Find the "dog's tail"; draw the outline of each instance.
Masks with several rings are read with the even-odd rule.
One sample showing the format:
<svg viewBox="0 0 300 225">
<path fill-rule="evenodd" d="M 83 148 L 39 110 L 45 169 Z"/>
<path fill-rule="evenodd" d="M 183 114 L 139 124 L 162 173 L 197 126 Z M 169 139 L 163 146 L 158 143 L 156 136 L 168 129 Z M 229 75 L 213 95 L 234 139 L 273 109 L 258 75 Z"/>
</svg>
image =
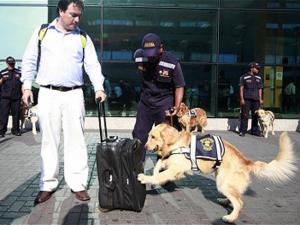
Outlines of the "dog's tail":
<svg viewBox="0 0 300 225">
<path fill-rule="evenodd" d="M 288 136 L 286 132 L 284 132 L 280 135 L 279 142 L 279 151 L 275 159 L 268 163 L 263 162 L 259 161 L 254 162 L 251 166 L 251 170 L 256 176 L 260 178 L 265 179 L 274 183 L 283 183 L 291 179 L 295 174 L 298 169 L 295 165 L 296 161 L 295 154 L 293 148 L 293 144 L 291 140 Z"/>
</svg>

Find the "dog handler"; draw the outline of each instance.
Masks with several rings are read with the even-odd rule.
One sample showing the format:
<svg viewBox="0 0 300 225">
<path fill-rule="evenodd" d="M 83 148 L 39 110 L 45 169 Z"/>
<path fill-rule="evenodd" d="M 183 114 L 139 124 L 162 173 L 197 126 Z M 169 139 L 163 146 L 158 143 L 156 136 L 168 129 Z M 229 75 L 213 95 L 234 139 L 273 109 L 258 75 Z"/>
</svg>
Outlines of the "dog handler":
<svg viewBox="0 0 300 225">
<path fill-rule="evenodd" d="M 251 111 L 252 118 L 251 129 L 251 134 L 254 135 L 260 136 L 260 133 L 258 125 L 258 115 L 254 112 L 263 104 L 262 93 L 262 88 L 263 88 L 261 75 L 260 77 L 259 73 L 260 66 L 257 62 L 252 62 L 248 64 L 248 72 L 240 77 L 240 84 L 239 82 L 240 90 L 240 102 L 241 110 L 240 131 L 239 136 L 244 137 L 248 127 L 248 119 L 249 111 Z"/>
<path fill-rule="evenodd" d="M 10 111 L 12 115 L 12 126 L 11 133 L 14 135 L 19 136 L 21 135 L 20 126 L 20 121 L 19 123 L 20 118 L 22 90 L 22 83 L 20 79 L 21 77 L 21 71 L 15 68 L 15 59 L 10 56 L 6 58 L 7 69 L 0 71 L 0 87 L 2 92 L 0 102 L 0 137 L 4 137 L 7 130 L 8 119 Z"/>
<path fill-rule="evenodd" d="M 176 115 L 181 102 L 183 98 L 185 82 L 182 70 L 179 62 L 172 54 L 164 50 L 164 49 L 159 36 L 153 33 L 148 33 L 143 37 L 142 44 L 142 51 L 140 50 L 136 51 L 135 58 L 138 67 L 138 71 L 142 77 L 142 88 L 140 100 L 138 105 L 136 121 L 133 132 L 132 131 L 133 138 L 138 138 L 144 146 L 148 138 L 148 134 L 154 124 L 156 125 L 166 121 L 167 117 Z M 175 110 L 170 114 L 169 109 L 173 108 Z M 145 159 L 145 148 L 144 150 L 143 162 Z"/>
<path fill-rule="evenodd" d="M 37 66 L 39 26 L 34 32 L 29 42 L 23 58 L 22 71 L 23 75 L 22 77 L 24 92 L 23 97 L 23 101 L 27 104 L 32 93 L 31 89 L 32 83 L 36 75 L 36 81 L 40 86 L 38 101 L 38 111 L 39 121 L 42 133 L 40 191 L 35 200 L 35 205 L 47 201 L 55 191 L 58 185 L 58 150 L 60 142 L 61 130 L 63 130 L 64 140 L 64 173 L 66 182 L 71 189 L 77 199 L 84 201 L 91 199 L 87 192 L 88 166 L 87 150 L 84 135 L 84 118 L 85 114 L 84 103 L 84 98 L 82 88 L 83 82 L 83 75 L 82 66 L 84 65 L 86 71 L 94 87 L 95 93 L 95 98 L 104 101 L 106 97 L 103 87 L 104 78 L 101 71 L 101 67 L 98 61 L 94 46 L 90 37 L 86 34 L 86 45 L 84 50 L 78 25 L 84 6 L 83 1 L 79 0 L 59 0 L 57 10 L 58 17 L 47 26 L 47 30 L 41 44 L 41 55 L 38 72 L 36 71 Z"/>
</svg>

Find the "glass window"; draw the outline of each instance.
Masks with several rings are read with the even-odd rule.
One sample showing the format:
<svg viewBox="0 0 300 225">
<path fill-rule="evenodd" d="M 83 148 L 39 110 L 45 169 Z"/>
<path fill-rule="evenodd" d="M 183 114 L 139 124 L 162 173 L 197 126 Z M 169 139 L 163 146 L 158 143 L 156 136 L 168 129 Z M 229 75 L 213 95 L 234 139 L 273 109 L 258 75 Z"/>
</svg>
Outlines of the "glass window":
<svg viewBox="0 0 300 225">
<path fill-rule="evenodd" d="M 214 100 L 216 87 L 214 85 L 214 70 L 215 66 L 209 65 L 203 65 L 187 63 L 182 63 L 182 68 L 184 75 L 186 83 L 184 101 L 189 108 L 194 108 L 198 107 L 202 108 L 206 111 L 208 116 L 210 117 L 214 116 L 215 109 L 214 106 Z"/>
<path fill-rule="evenodd" d="M 185 61 L 210 62 L 214 61 L 213 54 L 215 51 L 215 37 L 216 11 L 200 10 L 194 10 L 162 9 L 150 9 L 146 8 L 142 10 L 138 10 L 134 8 L 104 8 L 104 15 L 103 54 L 103 60 L 131 61 L 133 52 L 141 46 L 141 40 L 145 33 L 152 32 L 156 33 L 161 37 L 162 41 L 165 45 L 166 50 L 173 52 L 180 60 Z"/>
<path fill-rule="evenodd" d="M 300 93 L 298 90 L 300 86 L 300 66 L 270 66 L 266 65 L 261 68 L 260 73 L 263 80 L 263 108 L 271 110 L 275 113 L 276 118 L 297 118 L 300 111 Z M 238 117 L 240 108 L 239 103 L 239 80 L 240 76 L 247 72 L 247 66 L 231 65 L 223 65 L 219 66 L 218 85 L 218 117 Z"/>
<path fill-rule="evenodd" d="M 244 0 L 240 1 L 236 0 L 221 0 L 221 7 L 228 8 L 274 8 L 272 9 L 281 8 L 300 8 L 300 4 L 299 0 L 263 0 L 265 1 L 259 0 Z"/>
<path fill-rule="evenodd" d="M 97 5 L 101 5 L 103 4 L 103 0 L 84 0 L 84 5 L 86 6 L 90 6 L 88 5 L 92 6 L 93 4 L 93 6 Z M 53 6 L 57 6 L 57 3 L 60 1 L 58 0 L 48 0 L 48 5 Z"/>
<path fill-rule="evenodd" d="M 108 116 L 136 116 L 137 102 L 138 104 L 141 88 L 141 78 L 137 72 L 136 65 L 133 63 L 112 63 L 104 62 L 102 65 L 103 73 L 106 79 L 104 86 L 108 98 L 107 99 L 105 107 Z M 90 115 L 96 116 L 96 106 L 94 101 L 93 92 L 91 86 L 87 85 L 85 93 L 85 99 L 91 100 L 87 102 L 86 101 L 87 115 L 92 116 Z"/>
<path fill-rule="evenodd" d="M 0 38 L 1 48 L 0 55 L 0 59 L 5 59 L 8 55 L 13 56 L 17 60 L 21 60 L 26 47 L 29 40 L 35 28 L 40 24 L 47 22 L 47 7 L 40 7 L 34 6 L 30 7 L 12 6 L 1 6 L 0 9 L 1 33 Z M 26 19 L 26 23 L 22 23 L 20 17 L 11 15 L 22 15 L 22 19 Z"/>
<path fill-rule="evenodd" d="M 159 7 L 178 7 L 201 8 L 207 8 L 216 7 L 217 5 L 217 0 L 200 0 L 202 1 L 196 0 L 184 0 L 186 1 L 178 0 L 171 0 L 173 1 L 167 0 L 150 0 L 152 1 L 146 0 L 103 0 L 105 6 L 147 6 L 154 7 L 152 6 Z"/>
<path fill-rule="evenodd" d="M 217 79 L 217 101 L 217 112 L 218 110 L 217 117 L 238 117 L 240 112 L 239 95 L 239 81 L 240 77 L 247 72 L 247 66 L 233 65 L 223 65 L 219 67 Z"/>
<path fill-rule="evenodd" d="M 272 12 L 240 11 L 224 10 L 221 12 L 220 27 L 220 49 L 219 62 L 230 63 L 236 63 L 253 61 L 253 60 L 268 64 L 300 64 L 300 42 L 299 38 L 300 26 L 300 18 L 296 12 Z"/>
</svg>

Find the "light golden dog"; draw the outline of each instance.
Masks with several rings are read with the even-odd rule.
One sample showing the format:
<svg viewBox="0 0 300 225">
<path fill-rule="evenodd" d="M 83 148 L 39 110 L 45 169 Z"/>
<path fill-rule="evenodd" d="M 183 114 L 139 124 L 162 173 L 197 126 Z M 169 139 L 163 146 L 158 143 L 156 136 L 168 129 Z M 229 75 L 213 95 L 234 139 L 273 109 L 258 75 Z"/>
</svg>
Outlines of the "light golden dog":
<svg viewBox="0 0 300 225">
<path fill-rule="evenodd" d="M 217 170 L 213 168 L 215 161 L 197 159 L 197 165 L 202 173 L 207 174 L 214 173 L 216 177 L 216 184 L 218 191 L 227 197 L 224 201 L 231 202 L 234 210 L 228 215 L 223 216 L 223 221 L 228 222 L 233 222 L 238 218 L 240 211 L 243 205 L 242 196 L 250 183 L 250 175 L 253 174 L 260 178 L 264 178 L 274 183 L 282 183 L 287 181 L 294 175 L 297 168 L 294 164 L 296 160 L 294 156 L 293 145 L 286 132 L 281 134 L 279 141 L 279 152 L 274 160 L 269 163 L 258 161 L 252 161 L 248 159 L 234 146 L 227 141 L 223 141 L 225 149 L 221 164 Z M 187 175 L 191 175 L 191 161 L 186 158 L 184 154 L 171 154 L 173 150 L 183 147 L 190 147 L 192 133 L 184 131 L 179 132 L 174 128 L 166 124 L 159 124 L 150 131 L 146 147 L 150 151 L 156 151 L 160 158 L 154 168 L 152 177 L 141 173 L 138 176 L 138 180 L 142 183 L 157 184 L 162 185 L 169 181 L 174 181 L 183 178 Z"/>
<path fill-rule="evenodd" d="M 259 109 L 254 112 L 257 113 L 258 117 L 258 120 L 264 137 L 267 138 L 269 132 L 271 129 L 272 135 L 275 135 L 274 130 L 274 123 L 275 117 L 273 113 L 274 112 L 263 110 L 265 109 Z"/>
<path fill-rule="evenodd" d="M 198 131 L 198 128 L 200 128 L 202 133 L 204 133 L 204 129 L 207 125 L 207 118 L 205 110 L 204 110 L 201 108 L 194 108 L 190 110 L 186 105 L 182 102 L 177 113 L 178 121 L 181 125 L 186 131 Z"/>
</svg>

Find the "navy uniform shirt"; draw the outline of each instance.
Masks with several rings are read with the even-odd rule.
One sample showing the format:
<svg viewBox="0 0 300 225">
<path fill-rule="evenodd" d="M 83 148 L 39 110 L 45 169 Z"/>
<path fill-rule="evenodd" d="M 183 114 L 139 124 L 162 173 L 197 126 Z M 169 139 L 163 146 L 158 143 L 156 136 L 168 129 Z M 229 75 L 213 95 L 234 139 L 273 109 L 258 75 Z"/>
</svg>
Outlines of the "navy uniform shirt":
<svg viewBox="0 0 300 225">
<path fill-rule="evenodd" d="M 244 99 L 257 100 L 259 100 L 259 89 L 262 89 L 263 87 L 262 83 L 262 79 L 260 75 L 251 75 L 250 73 L 246 73 L 248 74 L 245 74 L 240 77 L 240 81 L 239 86 L 243 86 L 244 88 Z"/>
<path fill-rule="evenodd" d="M 5 70 L 0 71 L 0 78 L 3 78 L 3 76 L 8 75 L 8 79 L 4 81 L 3 82 L 1 86 L 1 97 L 3 98 L 7 98 L 15 100 L 20 99 L 21 99 L 22 93 L 21 89 L 22 87 L 22 82 L 20 81 L 21 75 L 21 71 L 18 69 L 14 68 L 13 70 L 3 69 Z"/>
<path fill-rule="evenodd" d="M 163 105 L 167 102 L 174 99 L 174 94 L 175 88 L 180 87 L 184 87 L 185 83 L 181 67 L 179 63 L 175 57 L 170 53 L 165 51 L 162 54 L 158 62 L 159 63 L 149 63 L 151 62 L 138 63 L 138 71 L 143 75 L 142 88 L 141 100 L 145 104 L 151 107 L 158 107 Z"/>
</svg>

